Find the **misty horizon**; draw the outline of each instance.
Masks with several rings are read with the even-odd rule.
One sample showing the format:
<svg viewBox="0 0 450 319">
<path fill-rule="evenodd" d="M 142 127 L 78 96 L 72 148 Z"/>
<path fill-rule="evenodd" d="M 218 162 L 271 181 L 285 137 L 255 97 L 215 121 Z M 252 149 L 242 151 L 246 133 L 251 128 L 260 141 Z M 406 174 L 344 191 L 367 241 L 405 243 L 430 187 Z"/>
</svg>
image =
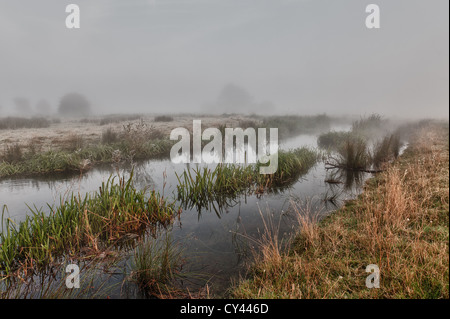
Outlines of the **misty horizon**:
<svg viewBox="0 0 450 319">
<path fill-rule="evenodd" d="M 341 1 L 218 1 L 189 0 L 185 1 L 98 1 L 94 3 L 84 0 L 75 1 L 81 8 L 81 28 L 74 30 L 65 29 L 65 7 L 69 1 L 44 0 L 38 3 L 31 1 L 10 2 L 0 1 L 0 35 L 2 39 L 0 54 L 0 116 L 55 114 L 60 100 L 67 93 L 75 92 L 84 95 L 91 102 L 93 114 L 134 113 L 154 114 L 173 113 L 256 113 L 264 115 L 285 114 L 309 115 L 323 113 L 333 115 L 378 113 L 385 116 L 415 118 L 448 118 L 448 84 L 448 1 L 377 1 L 381 11 L 381 29 L 369 30 L 364 25 L 366 4 L 355 0 Z"/>
</svg>

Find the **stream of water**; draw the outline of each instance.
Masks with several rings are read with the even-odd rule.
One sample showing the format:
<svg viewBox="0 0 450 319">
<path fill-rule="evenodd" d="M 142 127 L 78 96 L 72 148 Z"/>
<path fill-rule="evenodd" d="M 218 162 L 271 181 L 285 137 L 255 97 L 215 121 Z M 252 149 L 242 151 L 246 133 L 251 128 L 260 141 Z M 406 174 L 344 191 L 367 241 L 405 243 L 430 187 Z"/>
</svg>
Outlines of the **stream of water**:
<svg viewBox="0 0 450 319">
<path fill-rule="evenodd" d="M 172 238 L 182 244 L 186 262 L 185 269 L 190 272 L 202 274 L 201 279 L 194 280 L 187 285 L 201 286 L 207 283 L 215 294 L 222 294 L 229 286 L 231 281 L 238 278 L 239 272 L 243 273 L 247 265 L 248 248 L 252 246 L 253 239 L 261 238 L 265 223 L 270 223 L 278 232 L 280 238 L 288 238 L 298 231 L 295 215 L 289 207 L 291 200 L 297 201 L 300 207 L 319 218 L 342 205 L 343 201 L 355 197 L 361 190 L 361 184 L 330 184 L 325 181 L 328 175 L 323 162 L 318 162 L 313 168 L 290 187 L 279 192 L 261 195 L 242 196 L 234 200 L 232 204 L 217 211 L 205 209 L 200 212 L 193 208 L 184 208 L 180 216 L 169 230 Z M 99 186 L 116 172 L 111 165 L 94 168 L 83 175 L 58 175 L 42 177 L 5 179 L 0 181 L 0 206 L 6 205 L 8 209 L 6 215 L 16 222 L 20 222 L 30 212 L 27 205 L 49 211 L 47 205 L 58 205 L 60 199 L 74 192 L 82 194 L 98 190 Z M 149 160 L 136 166 L 134 170 L 136 187 L 141 189 L 146 187 L 158 190 L 167 197 L 176 196 L 176 188 L 177 182 L 176 173 L 180 174 L 185 170 L 194 166 L 186 164 L 175 164 L 168 160 Z M 317 135 L 300 135 L 281 142 L 280 149 L 287 149 L 305 146 L 316 147 Z M 130 169 L 123 169 L 119 172 L 124 176 L 129 175 Z M 116 297 L 124 297 L 122 293 L 116 291 Z M 119 275 L 115 280 L 122 280 L 123 276 Z M 365 173 L 361 182 L 369 176 Z M 332 202 L 326 199 L 331 197 L 335 198 Z M 137 292 L 132 297 L 139 297 Z"/>
</svg>

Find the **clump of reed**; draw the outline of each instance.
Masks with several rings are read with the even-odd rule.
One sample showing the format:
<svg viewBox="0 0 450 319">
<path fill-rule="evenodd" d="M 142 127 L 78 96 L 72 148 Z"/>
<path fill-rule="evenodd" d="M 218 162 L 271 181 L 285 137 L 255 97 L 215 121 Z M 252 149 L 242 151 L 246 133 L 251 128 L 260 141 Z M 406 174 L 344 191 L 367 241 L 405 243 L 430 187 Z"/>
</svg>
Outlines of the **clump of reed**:
<svg viewBox="0 0 450 319">
<path fill-rule="evenodd" d="M 339 148 L 337 157 L 331 157 L 334 163 L 327 163 L 335 167 L 344 169 L 349 170 L 366 170 L 370 165 L 370 155 L 368 151 L 368 147 L 367 143 L 364 139 L 358 138 L 348 138 Z"/>
<path fill-rule="evenodd" d="M 19 162 L 23 159 L 23 154 L 22 147 L 17 143 L 13 144 L 11 144 L 5 145 L 5 149 L 4 153 L 2 157 L 2 160 L 7 162 L 7 163 L 11 164 Z"/>
<path fill-rule="evenodd" d="M 102 132 L 102 135 L 101 140 L 103 144 L 113 144 L 117 142 L 118 142 L 119 138 L 118 133 L 111 128 L 108 128 Z"/>
<path fill-rule="evenodd" d="M 141 159 L 148 158 L 149 154 L 149 150 L 152 150 L 152 145 L 155 144 L 155 141 L 167 140 L 167 138 L 161 131 L 150 125 L 141 119 L 139 122 L 135 123 L 130 122 L 123 126 L 122 132 L 120 133 L 121 145 L 123 153 L 128 154 L 134 158 Z"/>
<path fill-rule="evenodd" d="M 85 142 L 82 136 L 77 134 L 70 134 L 65 138 L 64 143 L 63 149 L 67 150 L 68 151 L 73 152 L 77 150 L 79 150 L 83 148 Z"/>
<path fill-rule="evenodd" d="M 252 166 L 246 166 L 226 164 L 218 164 L 213 170 L 207 167 L 190 169 L 184 172 L 180 176 L 177 174 L 178 183 L 177 186 L 178 199 L 184 203 L 185 207 L 191 207 L 196 206 L 199 211 L 203 208 L 210 208 L 215 201 L 219 207 L 226 206 L 228 198 L 233 198 L 244 192 L 250 192 L 250 187 L 255 183 L 255 179 L 259 177 Z"/>
<path fill-rule="evenodd" d="M 370 117 L 365 118 L 363 117 L 358 120 L 353 122 L 352 125 L 352 130 L 355 131 L 362 131 L 367 130 L 380 129 L 382 125 L 383 121 L 383 119 L 381 115 L 375 113 L 368 116 Z"/>
<path fill-rule="evenodd" d="M 398 157 L 400 152 L 401 144 L 399 137 L 395 134 L 390 134 L 392 135 L 385 136 L 382 140 L 375 144 L 373 151 L 372 160 L 373 164 L 376 168 L 380 168 L 382 164 L 387 162 Z"/>
<path fill-rule="evenodd" d="M 6 117 L 0 119 L 0 130 L 14 129 L 29 128 L 45 128 L 50 126 L 51 125 L 51 121 L 41 117 L 26 118 L 18 117 Z"/>
<path fill-rule="evenodd" d="M 336 151 L 350 138 L 352 133 L 351 132 L 341 131 L 331 131 L 329 132 L 320 134 L 317 140 L 318 147 L 324 149 L 330 150 L 332 151 Z"/>
<path fill-rule="evenodd" d="M 20 160 L 9 162 L 2 157 L 0 160 L 0 178 L 16 175 L 27 175 L 42 174 L 77 171 L 80 171 L 80 165 L 88 161 L 93 165 L 97 163 L 112 163 L 116 161 L 115 155 L 119 150 L 123 159 L 131 159 L 135 158 L 139 159 L 160 158 L 169 155 L 173 142 L 169 140 L 150 140 L 145 142 L 142 146 L 137 149 L 126 143 L 126 141 L 121 140 L 116 143 L 107 144 L 87 145 L 74 151 L 66 150 L 51 150 L 40 153 L 36 153 L 31 150 L 23 154 Z"/>
<path fill-rule="evenodd" d="M 381 115 L 377 114 L 372 114 L 369 116 L 360 118 L 359 120 L 352 123 L 352 132 L 358 136 L 362 136 L 367 139 L 372 139 L 370 138 L 377 137 L 384 132 L 387 124 L 387 120 L 382 117 Z"/>
<path fill-rule="evenodd" d="M 136 282 L 142 291 L 149 296 L 160 296 L 171 292 L 173 283 L 177 278 L 181 278 L 181 270 L 183 263 L 183 252 L 179 244 L 172 239 L 168 233 L 163 236 L 152 238 L 140 242 L 135 249 L 132 261 L 132 268 L 131 279 Z"/>
<path fill-rule="evenodd" d="M 10 275 L 14 270 L 38 267 L 43 267 L 50 264 L 62 255 L 79 256 L 82 248 L 86 247 L 95 252 L 99 251 L 103 248 L 116 243 L 123 236 L 130 233 L 141 233 L 149 227 L 165 226 L 171 222 L 178 210 L 173 202 L 168 201 L 156 191 L 145 192 L 136 190 L 132 185 L 133 172 L 129 179 L 121 178 L 116 182 L 116 177 L 110 177 L 107 182 L 103 182 L 98 192 L 83 196 L 73 194 L 65 200 L 61 199 L 60 206 L 54 207 L 49 205 L 50 215 L 41 209 L 30 208 L 30 213 L 19 225 L 7 218 L 0 234 L 0 274 L 4 276 Z"/>
<path fill-rule="evenodd" d="M 155 116 L 154 121 L 157 122 L 171 122 L 175 119 L 171 116 L 165 115 L 158 115 L 160 116 Z"/>
<path fill-rule="evenodd" d="M 271 188 L 278 187 L 285 187 L 297 181 L 299 177 L 307 173 L 311 167 L 315 165 L 319 155 L 313 150 L 307 147 L 303 147 L 287 151 L 282 151 L 278 152 L 278 167 L 275 173 L 273 174 L 262 175 L 259 180 L 259 185 Z M 259 162 L 256 165 L 256 172 L 258 173 L 260 167 L 266 165 Z"/>
<path fill-rule="evenodd" d="M 178 180 L 177 190 L 179 199 L 185 203 L 194 204 L 199 207 L 208 207 L 212 202 L 223 203 L 228 199 L 243 194 L 262 193 L 266 191 L 272 191 L 278 188 L 287 187 L 299 179 L 299 177 L 307 172 L 317 162 L 317 155 L 314 151 L 307 148 L 301 148 L 289 151 L 282 151 L 278 153 L 278 167 L 276 172 L 272 174 L 260 174 L 260 167 L 268 165 L 259 162 L 253 165 L 249 165 L 219 164 L 213 169 L 207 167 L 190 169 L 177 176 Z"/>
</svg>

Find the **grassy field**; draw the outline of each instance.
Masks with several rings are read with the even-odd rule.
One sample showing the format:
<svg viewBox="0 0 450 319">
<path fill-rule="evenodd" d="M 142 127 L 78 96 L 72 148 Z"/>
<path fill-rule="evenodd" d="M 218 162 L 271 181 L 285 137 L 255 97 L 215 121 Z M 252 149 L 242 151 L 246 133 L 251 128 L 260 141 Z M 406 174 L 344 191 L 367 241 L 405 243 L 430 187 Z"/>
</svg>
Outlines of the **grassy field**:
<svg viewBox="0 0 450 319">
<path fill-rule="evenodd" d="M 119 163 L 168 157 L 174 141 L 169 140 L 171 129 L 178 127 L 185 127 L 191 130 L 193 115 L 179 116 L 163 116 L 111 115 L 109 116 L 75 120 L 64 119 L 58 121 L 54 120 L 15 118 L 0 118 L 0 179 L 10 177 L 22 175 L 51 174 L 62 172 L 84 172 L 99 163 Z M 225 118 L 217 116 L 201 117 L 203 127 L 218 127 L 226 123 L 232 126 L 237 126 L 244 121 L 248 121 L 248 117 L 238 115 Z"/>
<path fill-rule="evenodd" d="M 355 200 L 347 202 L 341 209 L 320 221 L 311 220 L 295 203 L 293 207 L 301 225 L 301 231 L 291 243 L 287 251 L 280 249 L 275 236 L 266 236 L 254 263 L 248 274 L 230 289 L 230 295 L 235 298 L 449 298 L 449 134 L 448 123 L 431 123 L 418 127 L 410 140 L 410 145 L 403 155 L 385 167 L 384 171 L 368 181 L 362 194 Z M 366 284 L 366 267 L 370 264 L 377 264 L 380 270 L 380 288 L 367 289 Z"/>
</svg>

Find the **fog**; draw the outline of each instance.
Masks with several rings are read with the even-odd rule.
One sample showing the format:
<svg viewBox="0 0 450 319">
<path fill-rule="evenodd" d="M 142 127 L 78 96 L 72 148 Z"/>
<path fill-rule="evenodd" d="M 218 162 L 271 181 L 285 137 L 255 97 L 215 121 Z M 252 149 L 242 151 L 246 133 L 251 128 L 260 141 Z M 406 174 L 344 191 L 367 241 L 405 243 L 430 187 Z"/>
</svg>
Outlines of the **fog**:
<svg viewBox="0 0 450 319">
<path fill-rule="evenodd" d="M 375 112 L 388 116 L 417 117 L 448 117 L 449 53 L 448 1 L 376 0 L 369 2 L 358 0 L 335 1 L 289 0 L 142 0 L 131 1 L 111 0 L 39 0 L 0 0 L 0 114 L 56 112 L 60 98 L 71 91 L 87 96 L 95 113 L 190 113 L 201 112 L 216 113 L 249 112 L 268 114 L 296 113 L 301 114 L 369 114 Z M 65 6 L 71 3 L 79 4 L 81 11 L 81 29 L 67 29 Z M 378 3 L 381 13 L 381 29 L 366 29 L 366 5 L 370 3 Z"/>
</svg>

